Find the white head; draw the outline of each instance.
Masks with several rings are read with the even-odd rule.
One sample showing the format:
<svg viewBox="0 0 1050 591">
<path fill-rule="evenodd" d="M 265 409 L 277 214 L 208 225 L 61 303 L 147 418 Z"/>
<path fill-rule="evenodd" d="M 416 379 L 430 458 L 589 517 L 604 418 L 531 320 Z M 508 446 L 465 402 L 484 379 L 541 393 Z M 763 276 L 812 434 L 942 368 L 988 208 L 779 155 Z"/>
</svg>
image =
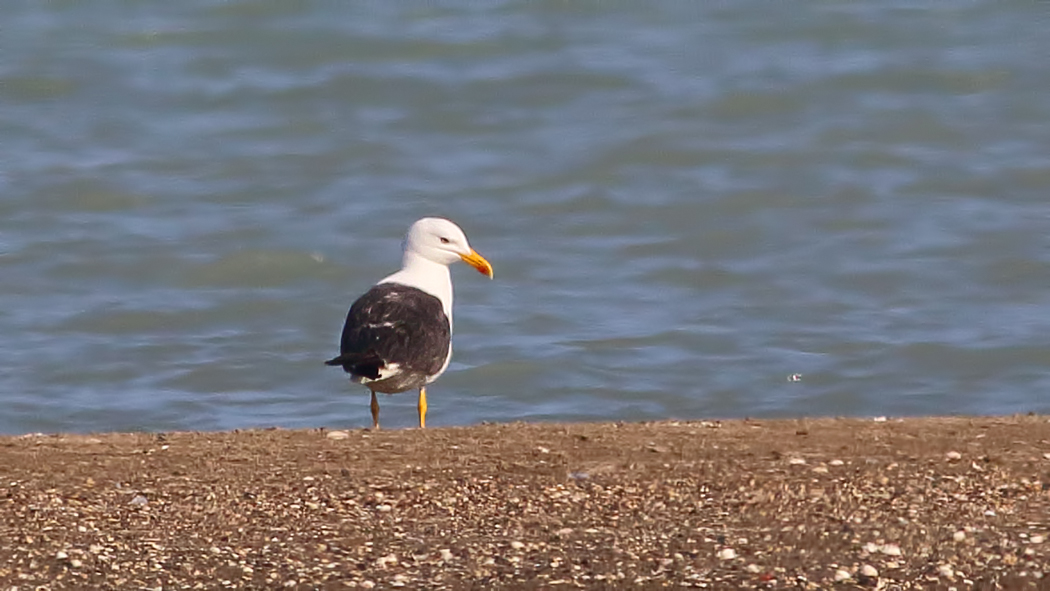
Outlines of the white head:
<svg viewBox="0 0 1050 591">
<path fill-rule="evenodd" d="M 405 238 L 404 249 L 407 256 L 411 253 L 436 263 L 447 266 L 461 260 L 472 266 L 480 272 L 492 278 L 493 270 L 490 264 L 469 245 L 467 238 L 461 228 L 449 220 L 441 218 L 424 218 L 415 222 L 409 229 Z"/>
</svg>

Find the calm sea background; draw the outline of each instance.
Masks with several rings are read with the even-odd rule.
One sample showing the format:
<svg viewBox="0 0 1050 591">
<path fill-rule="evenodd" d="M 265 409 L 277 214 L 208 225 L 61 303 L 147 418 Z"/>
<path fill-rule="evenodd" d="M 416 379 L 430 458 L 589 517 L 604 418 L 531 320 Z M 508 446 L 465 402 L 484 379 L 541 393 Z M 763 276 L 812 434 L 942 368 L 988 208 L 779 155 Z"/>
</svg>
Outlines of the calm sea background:
<svg viewBox="0 0 1050 591">
<path fill-rule="evenodd" d="M 492 282 L 463 265 L 456 267 L 456 354 L 448 372 L 430 390 L 431 426 L 489 422 L 848 415 L 853 416 L 1050 412 L 1050 4 L 1032 1 L 902 2 L 640 2 L 584 0 L 461 2 L 304 2 L 188 0 L 160 3 L 11 0 L 0 4 L 0 433 L 368 426 L 367 391 L 321 363 L 336 352 L 343 316 L 355 297 L 398 266 L 403 232 L 418 217 L 441 214 L 457 221 L 497 272 Z M 415 425 L 414 394 L 381 398 L 386 427 Z"/>
</svg>

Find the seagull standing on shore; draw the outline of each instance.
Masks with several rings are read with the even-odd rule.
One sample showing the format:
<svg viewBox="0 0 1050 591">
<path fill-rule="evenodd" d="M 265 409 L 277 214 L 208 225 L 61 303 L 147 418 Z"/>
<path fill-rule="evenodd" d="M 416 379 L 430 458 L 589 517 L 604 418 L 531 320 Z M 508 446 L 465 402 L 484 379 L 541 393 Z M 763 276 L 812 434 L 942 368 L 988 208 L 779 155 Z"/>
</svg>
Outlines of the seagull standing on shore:
<svg viewBox="0 0 1050 591">
<path fill-rule="evenodd" d="M 341 338 L 340 355 L 325 362 L 329 366 L 341 366 L 351 379 L 366 386 L 371 392 L 371 411 L 374 429 L 379 429 L 379 407 L 376 391 L 389 394 L 418 389 L 418 415 L 420 428 L 424 428 L 427 408 L 426 387 L 445 371 L 451 358 L 452 313 L 453 293 L 449 265 L 461 260 L 492 279 L 494 271 L 488 261 L 471 248 L 463 230 L 450 220 L 439 218 L 423 218 L 413 223 L 406 236 L 401 270 L 383 279 L 354 302 L 347 315 Z"/>
</svg>

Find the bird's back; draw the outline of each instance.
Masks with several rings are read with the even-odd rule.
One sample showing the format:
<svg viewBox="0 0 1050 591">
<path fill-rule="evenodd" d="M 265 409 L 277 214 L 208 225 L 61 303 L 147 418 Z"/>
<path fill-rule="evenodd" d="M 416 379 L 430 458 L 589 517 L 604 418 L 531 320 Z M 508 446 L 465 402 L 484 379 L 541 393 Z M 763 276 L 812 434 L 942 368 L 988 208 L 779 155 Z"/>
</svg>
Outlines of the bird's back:
<svg viewBox="0 0 1050 591">
<path fill-rule="evenodd" d="M 354 303 L 348 312 L 341 339 L 340 356 L 326 362 L 330 365 L 341 365 L 345 371 L 377 391 L 396 392 L 422 386 L 445 367 L 451 343 L 451 330 L 449 321 L 438 298 L 417 288 L 395 283 L 381 283 L 374 286 Z"/>
</svg>

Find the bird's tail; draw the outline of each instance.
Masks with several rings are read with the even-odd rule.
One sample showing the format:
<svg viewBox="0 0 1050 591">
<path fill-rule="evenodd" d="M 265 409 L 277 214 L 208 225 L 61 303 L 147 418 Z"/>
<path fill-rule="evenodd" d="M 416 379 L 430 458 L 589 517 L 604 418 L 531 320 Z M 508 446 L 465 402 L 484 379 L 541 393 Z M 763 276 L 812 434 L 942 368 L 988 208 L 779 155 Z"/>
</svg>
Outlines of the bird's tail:
<svg viewBox="0 0 1050 591">
<path fill-rule="evenodd" d="M 345 372 L 371 379 L 378 379 L 380 375 L 380 370 L 386 366 L 385 361 L 375 352 L 371 350 L 365 353 L 356 353 L 342 354 L 324 362 L 329 366 L 342 366 Z"/>
</svg>

